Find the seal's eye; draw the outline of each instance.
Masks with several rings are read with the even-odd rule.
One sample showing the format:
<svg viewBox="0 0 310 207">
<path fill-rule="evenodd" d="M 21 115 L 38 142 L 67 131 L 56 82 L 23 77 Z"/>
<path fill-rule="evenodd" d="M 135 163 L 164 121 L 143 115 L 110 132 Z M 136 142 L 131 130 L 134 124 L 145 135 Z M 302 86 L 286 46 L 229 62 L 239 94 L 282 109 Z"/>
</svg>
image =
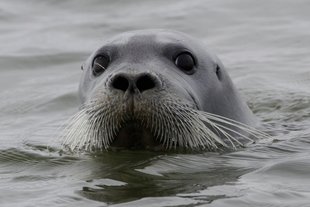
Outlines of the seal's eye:
<svg viewBox="0 0 310 207">
<path fill-rule="evenodd" d="M 175 61 L 175 65 L 186 72 L 192 72 L 194 68 L 195 64 L 195 61 L 192 55 L 188 52 L 184 52 L 180 53 L 176 58 Z"/>
<path fill-rule="evenodd" d="M 221 80 L 221 69 L 219 65 L 217 65 L 216 68 L 216 74 L 219 80 Z"/>
<path fill-rule="evenodd" d="M 94 76 L 98 76 L 102 74 L 106 69 L 108 67 L 109 61 L 108 57 L 104 56 L 100 55 L 102 56 L 98 56 L 94 59 L 93 64 L 92 71 Z"/>
</svg>

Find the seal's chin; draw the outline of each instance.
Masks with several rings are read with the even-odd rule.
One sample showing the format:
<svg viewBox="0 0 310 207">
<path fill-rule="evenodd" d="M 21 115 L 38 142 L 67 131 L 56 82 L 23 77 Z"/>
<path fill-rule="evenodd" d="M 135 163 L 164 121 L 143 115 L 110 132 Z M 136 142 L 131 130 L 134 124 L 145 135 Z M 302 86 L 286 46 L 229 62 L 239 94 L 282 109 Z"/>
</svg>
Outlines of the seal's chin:
<svg viewBox="0 0 310 207">
<path fill-rule="evenodd" d="M 142 150 L 147 149 L 150 150 L 161 150 L 162 148 L 162 144 L 154 138 L 154 137 L 150 132 L 150 131 L 144 128 L 140 125 L 136 123 L 126 123 L 123 128 L 121 128 L 117 135 L 111 144 L 111 148 L 114 149 L 121 149 Z"/>
</svg>

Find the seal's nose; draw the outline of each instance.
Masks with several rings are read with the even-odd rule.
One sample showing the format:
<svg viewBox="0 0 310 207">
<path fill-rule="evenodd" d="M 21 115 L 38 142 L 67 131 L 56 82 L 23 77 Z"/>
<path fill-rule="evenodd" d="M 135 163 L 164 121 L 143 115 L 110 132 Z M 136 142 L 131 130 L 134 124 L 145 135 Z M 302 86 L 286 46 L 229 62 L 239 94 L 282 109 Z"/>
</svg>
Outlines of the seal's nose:
<svg viewBox="0 0 310 207">
<path fill-rule="evenodd" d="M 111 86 L 113 89 L 117 89 L 122 91 L 124 92 L 129 91 L 133 93 L 137 90 L 141 93 L 147 90 L 150 90 L 155 88 L 159 86 L 159 81 L 158 77 L 154 75 L 149 73 L 145 73 L 134 75 L 130 74 L 123 73 L 119 74 L 116 74 L 113 78 L 112 76 Z"/>
</svg>

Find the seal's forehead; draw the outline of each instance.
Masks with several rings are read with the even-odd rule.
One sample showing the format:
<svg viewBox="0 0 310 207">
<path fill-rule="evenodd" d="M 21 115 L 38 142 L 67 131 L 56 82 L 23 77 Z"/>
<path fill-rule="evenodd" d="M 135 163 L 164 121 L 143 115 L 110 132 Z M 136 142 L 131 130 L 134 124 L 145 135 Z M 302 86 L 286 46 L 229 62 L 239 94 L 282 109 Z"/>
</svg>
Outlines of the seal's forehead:
<svg viewBox="0 0 310 207">
<path fill-rule="evenodd" d="M 155 30 L 157 31 L 151 30 L 143 30 L 139 31 L 136 31 L 124 33 L 119 35 L 108 41 L 107 40 L 107 45 L 119 46 L 132 45 L 138 45 L 142 44 L 145 45 L 150 44 L 154 44 L 154 43 L 162 45 L 174 43 L 181 43 L 186 41 L 187 37 L 183 34 L 178 32 L 161 30 Z"/>
<path fill-rule="evenodd" d="M 194 39 L 187 35 L 181 32 L 174 31 L 168 30 L 138 30 L 120 34 L 111 39 L 107 40 L 100 48 L 93 53 L 91 57 L 93 57 L 101 53 L 107 54 L 112 57 L 124 57 L 122 56 L 131 57 L 144 57 L 151 56 L 155 54 L 163 54 L 170 56 L 176 55 L 173 53 L 184 51 L 189 51 L 193 53 L 201 53 L 201 50 L 204 51 L 202 45 Z"/>
</svg>

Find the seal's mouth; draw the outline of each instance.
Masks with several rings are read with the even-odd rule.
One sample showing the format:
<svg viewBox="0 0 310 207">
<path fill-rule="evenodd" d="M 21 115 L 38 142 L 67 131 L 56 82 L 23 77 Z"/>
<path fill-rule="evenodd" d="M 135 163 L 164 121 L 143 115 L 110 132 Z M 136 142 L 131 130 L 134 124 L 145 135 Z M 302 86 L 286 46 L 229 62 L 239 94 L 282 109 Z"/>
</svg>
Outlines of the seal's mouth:
<svg viewBox="0 0 310 207">
<path fill-rule="evenodd" d="M 162 148 L 162 144 L 156 139 L 155 138 L 150 131 L 139 124 L 135 122 L 130 122 L 132 123 L 126 123 L 120 130 L 116 136 L 111 144 L 111 148 L 117 149 L 121 149 L 142 150 L 147 149 L 150 150 L 159 150 Z"/>
<path fill-rule="evenodd" d="M 138 102 L 134 110 L 128 113 L 129 109 L 114 99 L 115 103 L 111 101 L 110 97 L 106 97 L 104 102 L 95 100 L 84 106 L 70 121 L 66 129 L 65 139 L 63 144 L 71 150 L 80 150 L 91 151 L 115 149 L 120 149 L 162 151 L 177 149 L 192 149 L 190 150 L 202 149 L 215 150 L 221 147 L 232 147 L 241 146 L 243 143 L 233 136 L 235 135 L 247 141 L 254 141 L 248 135 L 255 137 L 269 137 L 259 131 L 242 123 L 230 119 L 219 115 L 193 109 L 192 104 L 185 103 L 174 97 L 167 97 L 163 100 L 158 100 L 154 99 Z"/>
</svg>

